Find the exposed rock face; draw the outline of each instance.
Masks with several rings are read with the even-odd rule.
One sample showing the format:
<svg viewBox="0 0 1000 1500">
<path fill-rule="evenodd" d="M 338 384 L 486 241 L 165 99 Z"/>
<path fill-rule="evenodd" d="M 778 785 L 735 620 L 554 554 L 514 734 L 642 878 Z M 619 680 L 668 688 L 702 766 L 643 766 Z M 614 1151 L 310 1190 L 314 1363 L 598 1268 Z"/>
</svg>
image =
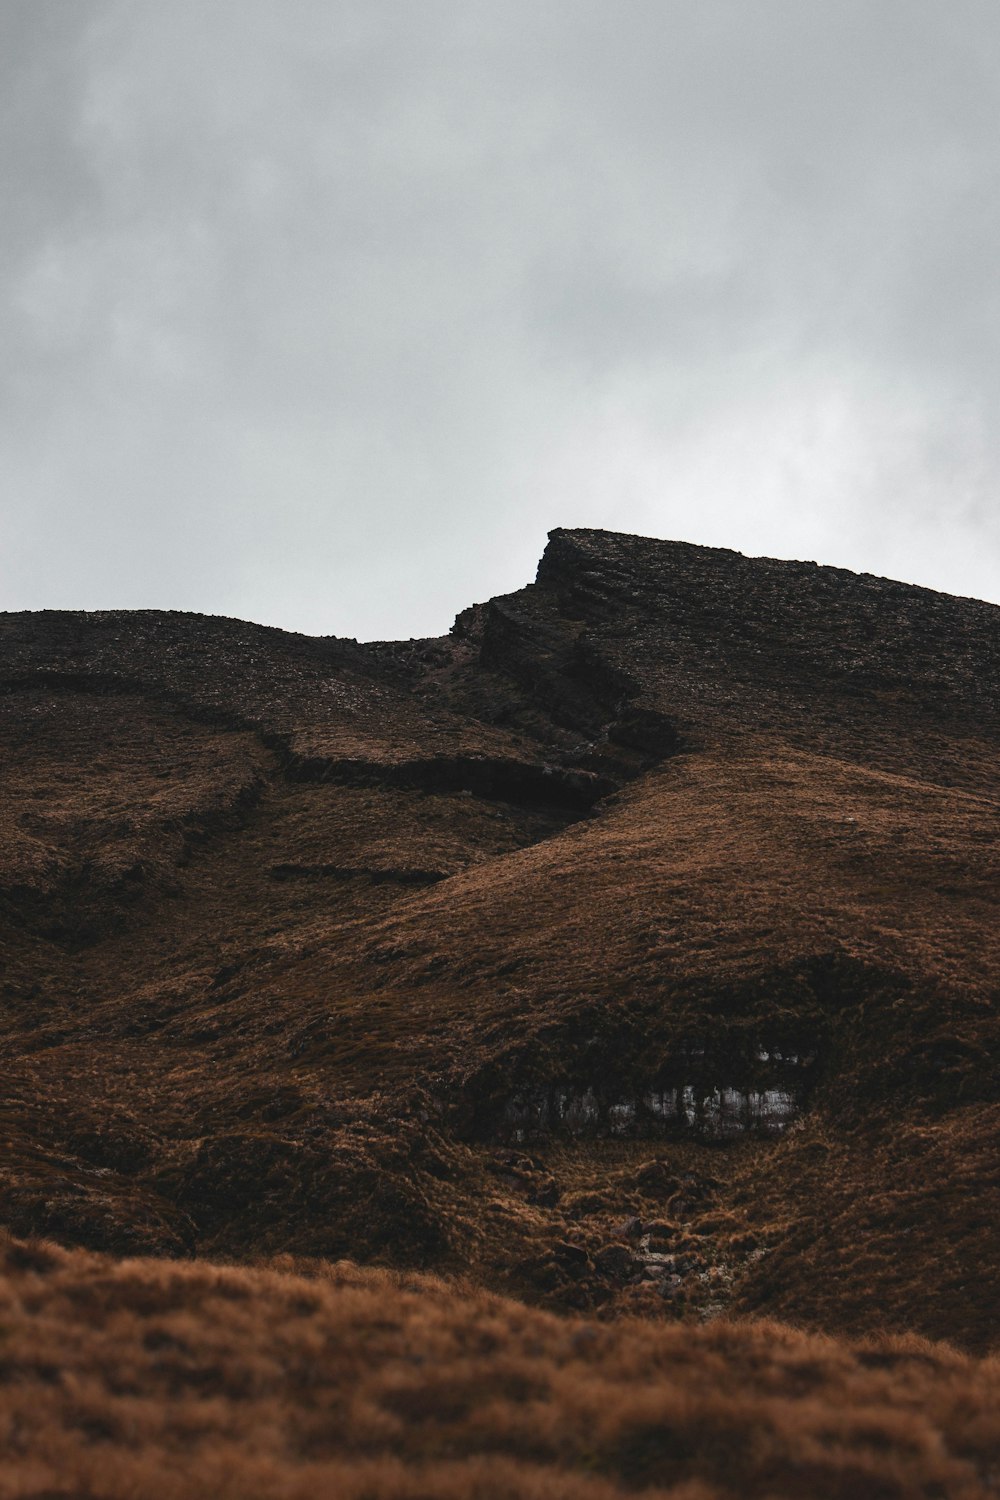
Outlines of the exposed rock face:
<svg viewBox="0 0 1000 1500">
<path fill-rule="evenodd" d="M 691 1084 L 676 1088 L 654 1088 L 634 1097 L 605 1101 L 594 1087 L 579 1093 L 553 1087 L 513 1098 L 504 1106 L 503 1125 L 514 1140 L 523 1141 L 561 1131 L 576 1135 L 645 1136 L 672 1135 L 690 1132 L 710 1141 L 737 1137 L 747 1132 L 764 1135 L 779 1134 L 800 1112 L 800 1095 L 789 1089 L 752 1090 L 728 1087 L 716 1088 L 707 1094 Z"/>
<path fill-rule="evenodd" d="M 5 1086 L 0 1220 L 12 1229 L 121 1253 L 292 1251 L 452 1269 L 564 1306 L 634 1311 L 652 1266 L 661 1312 L 730 1306 L 785 1314 L 829 1328 L 911 1327 L 986 1348 L 998 1334 L 997 1046 L 1000 609 L 867 576 L 595 531 L 556 531 L 529 587 L 464 611 L 442 640 L 375 644 L 307 638 L 228 620 L 162 612 L 0 615 L 0 997 Z M 639 1271 L 614 1248 L 616 1223 L 660 1224 Z M 925 1289 L 946 1260 L 949 1275 L 933 1299 Z"/>
</svg>

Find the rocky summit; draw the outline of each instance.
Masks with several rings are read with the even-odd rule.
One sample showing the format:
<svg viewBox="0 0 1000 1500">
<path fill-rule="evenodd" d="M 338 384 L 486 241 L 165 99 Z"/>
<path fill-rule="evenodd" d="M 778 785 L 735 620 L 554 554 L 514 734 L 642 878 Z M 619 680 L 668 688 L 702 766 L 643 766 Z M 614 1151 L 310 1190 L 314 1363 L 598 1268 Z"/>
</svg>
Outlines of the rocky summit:
<svg viewBox="0 0 1000 1500">
<path fill-rule="evenodd" d="M 555 530 L 529 586 L 462 611 L 447 637 L 391 644 L 315 638 L 216 617 L 159 611 L 0 614 L 0 1153 L 0 1407 L 1 1497 L 508 1497 L 969 1497 L 996 1494 L 1000 1445 L 1000 1023 L 1000 608 L 866 575 L 594 530 Z"/>
</svg>

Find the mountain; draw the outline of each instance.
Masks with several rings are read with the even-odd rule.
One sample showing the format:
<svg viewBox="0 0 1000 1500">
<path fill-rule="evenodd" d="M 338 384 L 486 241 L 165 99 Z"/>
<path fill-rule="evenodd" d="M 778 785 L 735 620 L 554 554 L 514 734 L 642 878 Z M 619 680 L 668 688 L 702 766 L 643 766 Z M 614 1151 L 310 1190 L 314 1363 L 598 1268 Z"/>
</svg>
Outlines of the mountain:
<svg viewBox="0 0 1000 1500">
<path fill-rule="evenodd" d="M 836 1427 L 851 1403 L 828 1370 L 918 1361 L 913 1339 L 945 1340 L 962 1354 L 922 1344 L 928 1412 L 959 1367 L 988 1412 L 983 1357 L 1000 1348 L 1000 1106 L 997 1083 L 1000 868 L 1000 608 L 865 575 L 599 531 L 554 531 L 531 586 L 463 611 L 447 638 L 382 644 L 307 637 L 221 618 L 155 611 L 0 614 L 0 1020 L 4 1085 L 0 1204 L 11 1278 L 62 1288 L 36 1314 L 57 1318 L 97 1277 L 112 1302 L 144 1256 L 143 1287 L 169 1285 L 179 1306 L 222 1260 L 266 1297 L 287 1277 L 350 1285 L 438 1310 L 449 1297 L 459 1323 L 539 1318 L 537 1340 L 594 1339 L 612 1363 L 683 1348 L 707 1370 L 727 1341 L 784 1394 L 796 1339 Z M 976 1454 L 916 1490 L 895 1459 L 807 1484 L 734 1458 L 731 1474 L 700 1469 L 690 1433 L 665 1457 L 600 1463 L 601 1485 L 708 1484 L 702 1494 L 987 1494 Z M 414 1354 L 408 1305 L 388 1384 Z M 903 1374 L 878 1399 L 916 1402 Z"/>
</svg>

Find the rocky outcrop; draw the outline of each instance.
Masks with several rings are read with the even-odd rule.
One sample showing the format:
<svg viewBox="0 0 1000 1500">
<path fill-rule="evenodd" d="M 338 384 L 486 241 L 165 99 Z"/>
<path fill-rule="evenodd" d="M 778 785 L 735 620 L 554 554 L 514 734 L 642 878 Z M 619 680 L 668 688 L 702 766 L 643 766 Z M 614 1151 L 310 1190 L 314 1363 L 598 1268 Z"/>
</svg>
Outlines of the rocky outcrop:
<svg viewBox="0 0 1000 1500">
<path fill-rule="evenodd" d="M 633 1097 L 605 1097 L 593 1087 L 580 1092 L 555 1087 L 513 1097 L 504 1108 L 499 1131 L 515 1141 L 526 1141 L 554 1134 L 623 1137 L 639 1137 L 692 1134 L 704 1140 L 719 1141 L 747 1135 L 778 1135 L 799 1115 L 801 1103 L 795 1090 L 778 1088 L 751 1090 L 723 1086 L 706 1093 L 690 1084 L 676 1088 L 651 1088 Z"/>
</svg>

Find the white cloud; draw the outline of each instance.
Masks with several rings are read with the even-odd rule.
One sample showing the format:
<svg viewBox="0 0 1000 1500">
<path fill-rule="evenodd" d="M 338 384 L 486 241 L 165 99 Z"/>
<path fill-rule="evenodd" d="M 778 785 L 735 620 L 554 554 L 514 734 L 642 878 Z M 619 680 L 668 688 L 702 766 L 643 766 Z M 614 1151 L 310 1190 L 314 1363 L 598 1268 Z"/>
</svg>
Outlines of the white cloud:
<svg viewBox="0 0 1000 1500">
<path fill-rule="evenodd" d="M 0 266 L 5 288 L 2 602 L 9 607 L 159 605 L 236 613 L 293 627 L 370 636 L 442 631 L 463 604 L 529 578 L 548 525 L 597 524 L 869 569 L 998 598 L 997 444 L 991 432 L 1000 375 L 1000 301 L 993 267 L 1000 220 L 1000 20 L 991 0 L 847 0 L 835 7 L 812 0 L 567 0 L 559 6 L 450 0 L 100 0 L 11 1 L 4 54 L 18 60 L 6 121 L 34 146 L 0 159 L 8 232 Z"/>
</svg>

